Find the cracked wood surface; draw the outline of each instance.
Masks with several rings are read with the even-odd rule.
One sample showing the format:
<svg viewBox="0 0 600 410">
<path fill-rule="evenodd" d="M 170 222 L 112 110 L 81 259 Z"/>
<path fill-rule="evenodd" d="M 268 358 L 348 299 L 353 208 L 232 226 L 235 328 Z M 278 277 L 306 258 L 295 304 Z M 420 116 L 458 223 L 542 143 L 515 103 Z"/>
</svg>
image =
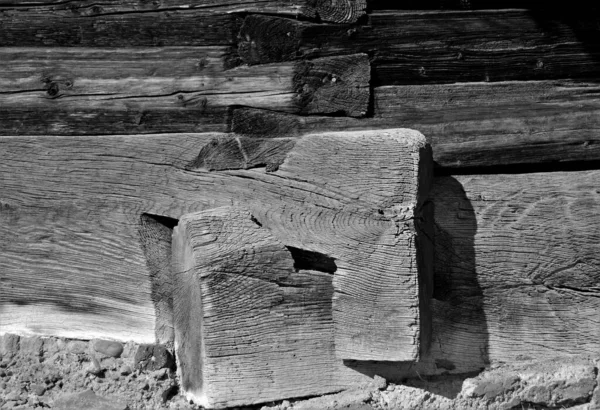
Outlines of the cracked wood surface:
<svg viewBox="0 0 600 410">
<path fill-rule="evenodd" d="M 356 119 L 340 117 L 333 118 L 320 116 L 302 117 L 252 108 L 235 108 L 229 118 L 231 131 L 242 136 L 259 136 L 286 137 L 330 130 L 351 130 L 402 127 L 416 129 L 423 133 L 433 148 L 433 158 L 437 166 L 449 168 L 466 168 L 531 164 L 548 164 L 557 161 L 563 162 L 600 161 L 600 139 L 598 135 L 600 112 L 599 87 L 594 82 L 553 81 L 481 83 L 462 83 L 443 85 L 416 85 L 376 87 L 373 91 L 374 118 Z"/>
<path fill-rule="evenodd" d="M 416 191 L 427 188 L 417 184 L 416 178 L 424 137 L 410 129 L 368 132 L 316 134 L 297 139 L 276 171 L 266 172 L 266 167 L 209 172 L 198 159 L 205 147 L 225 134 L 168 134 L 148 136 L 66 137 L 4 137 L 0 139 L 2 190 L 2 303 L 0 311 L 3 332 L 51 334 L 69 337 L 103 337 L 150 342 L 164 322 L 153 307 L 162 297 L 154 291 L 152 280 L 162 280 L 145 256 L 153 242 L 138 239 L 154 235 L 160 254 L 165 252 L 158 229 L 139 228 L 143 214 L 178 219 L 184 214 L 225 205 L 242 204 L 286 246 L 324 254 L 336 260 L 333 308 L 337 336 L 361 339 L 364 353 L 413 361 L 419 354 L 419 287 L 416 264 L 399 266 L 397 261 L 414 254 L 415 248 L 398 239 L 398 225 L 403 217 L 419 212 Z M 358 316 L 356 306 L 362 306 L 372 317 Z M 372 293 L 382 293 L 377 300 L 366 297 Z M 368 319 L 380 325 L 367 324 Z"/>
<path fill-rule="evenodd" d="M 344 384 L 336 377 L 340 366 L 336 359 L 331 300 L 334 292 L 331 273 L 296 268 L 292 253 L 248 212 L 241 208 L 222 207 L 183 216 L 173 233 L 173 256 L 175 284 L 175 348 L 179 365 L 178 370 L 186 396 L 207 408 L 218 408 L 253 404 L 288 398 L 322 394 L 339 390 Z"/>
<path fill-rule="evenodd" d="M 305 114 L 322 114 L 339 113 L 360 117 L 366 113 L 369 99 L 369 65 L 366 55 L 358 55 L 317 59 L 307 62 L 293 62 L 224 69 L 228 49 L 223 47 L 183 47 L 103 49 L 98 48 L 0 48 L 0 68 L 4 73 L 0 81 L 0 135 L 19 134 L 54 135 L 172 132 L 224 131 L 228 107 L 238 105 Z"/>
</svg>

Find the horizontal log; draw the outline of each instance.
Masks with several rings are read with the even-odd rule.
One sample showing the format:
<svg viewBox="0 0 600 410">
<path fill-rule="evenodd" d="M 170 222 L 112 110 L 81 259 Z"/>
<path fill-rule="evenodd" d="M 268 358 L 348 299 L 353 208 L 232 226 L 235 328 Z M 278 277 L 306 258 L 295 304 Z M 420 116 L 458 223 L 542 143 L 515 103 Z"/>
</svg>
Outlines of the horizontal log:
<svg viewBox="0 0 600 410">
<path fill-rule="evenodd" d="M 90 1 L 82 1 L 77 3 L 61 2 L 34 2 L 30 5 L 21 3 L 8 5 L 4 2 L 0 5 L 0 38 L 4 47 L 117 47 L 210 46 L 234 45 L 236 36 L 241 19 L 235 15 L 203 8 L 194 8 L 189 2 L 177 1 L 169 1 L 169 6 L 163 7 L 143 1 L 107 2 L 100 4 Z"/>
<path fill-rule="evenodd" d="M 600 126 L 600 89 L 596 84 L 565 81 L 541 81 L 536 82 L 464 83 L 444 85 L 376 87 L 373 92 L 375 117 L 359 120 L 338 117 L 334 118 L 315 116 L 305 117 L 245 108 L 235 109 L 230 118 L 229 130 L 241 135 L 256 136 L 294 136 L 326 130 L 350 130 L 404 127 L 420 130 L 433 148 L 433 157 L 438 167 L 454 168 L 500 166 L 562 162 L 600 161 L 600 138 L 597 131 Z"/>
<path fill-rule="evenodd" d="M 248 67 L 244 66 L 226 70 L 225 65 L 229 50 L 225 47 L 175 47 L 171 48 L 127 48 L 119 49 L 73 48 L 0 48 L 0 69 L 3 73 L 0 83 L 0 135 L 23 134 L 89 134 L 223 131 L 229 106 L 238 104 L 274 110 L 301 113 L 340 113 L 359 117 L 366 113 L 369 100 L 369 66 L 366 56 L 358 55 Z"/>
<path fill-rule="evenodd" d="M 598 75 L 598 62 L 600 58 L 600 49 L 597 41 L 599 16 L 595 13 L 572 15 L 523 10 L 483 10 L 479 11 L 376 11 L 369 15 L 367 25 L 343 25 L 319 24 L 262 16 L 248 16 L 240 30 L 240 56 L 246 63 L 255 64 L 290 59 L 345 54 L 358 52 L 370 54 L 373 67 L 373 84 L 380 85 L 522 80 L 588 77 Z"/>
<path fill-rule="evenodd" d="M 273 0 L 250 2 L 238 0 L 234 1 L 214 0 L 204 1 L 200 4 L 186 0 L 175 0 L 163 3 L 149 2 L 141 0 L 111 1 L 100 4 L 90 0 L 73 3 L 60 1 L 3 1 L 0 5 L 0 38 L 3 46 L 26 47 L 46 46 L 109 47 L 153 46 L 200 46 L 233 45 L 239 27 L 237 13 L 261 13 L 287 15 L 291 17 L 304 17 L 337 23 L 353 23 L 365 13 L 366 0 L 350 0 L 339 2 L 301 0 L 297 1 Z"/>
</svg>

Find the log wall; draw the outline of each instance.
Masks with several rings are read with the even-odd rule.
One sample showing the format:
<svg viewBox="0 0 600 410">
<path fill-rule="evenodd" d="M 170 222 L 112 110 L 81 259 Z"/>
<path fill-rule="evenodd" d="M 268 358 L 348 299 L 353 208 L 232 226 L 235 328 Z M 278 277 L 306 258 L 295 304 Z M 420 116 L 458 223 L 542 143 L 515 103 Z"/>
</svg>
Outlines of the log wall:
<svg viewBox="0 0 600 410">
<path fill-rule="evenodd" d="M 123 220 L 116 226 L 104 226 L 101 212 L 89 216 L 94 229 L 69 225 L 69 218 L 84 211 L 79 204 L 94 200 L 105 213 L 115 209 L 109 197 L 86 198 L 85 185 L 71 198 L 67 213 L 64 202 L 55 204 L 46 186 L 17 195 L 17 183 L 53 176 L 63 178 L 59 164 L 41 172 L 37 162 L 28 162 L 28 144 L 36 143 L 36 157 L 70 147 L 67 136 L 90 136 L 89 148 L 118 133 L 115 156 L 125 162 L 142 155 L 161 157 L 159 145 L 140 146 L 160 138 L 183 153 L 193 139 L 190 133 L 227 132 L 244 138 L 293 138 L 314 132 L 406 128 L 421 130 L 432 146 L 436 170 L 431 197 L 435 210 L 435 263 L 432 348 L 417 365 L 353 361 L 345 363 L 357 372 L 399 380 L 407 376 L 473 372 L 494 363 L 600 351 L 599 295 L 600 191 L 600 87 L 600 15 L 596 9 L 577 3 L 567 12 L 524 1 L 413 1 L 400 3 L 381 0 L 335 2 L 340 8 L 325 6 L 329 2 L 281 1 L 246 2 L 211 0 L 200 4 L 183 0 L 162 3 L 131 0 L 105 3 L 9 0 L 0 2 L 0 141 L 6 148 L 0 168 L 0 251 L 17 251 L 19 241 L 36 243 L 35 258 L 15 259 L 0 266 L 0 333 L 15 330 L 47 334 L 75 311 L 98 338 L 104 330 L 93 323 L 102 315 L 130 318 L 110 331 L 145 341 L 161 333 L 168 340 L 170 331 L 159 316 L 170 307 L 159 304 L 151 279 L 161 272 L 146 251 L 167 237 L 177 215 L 153 198 L 147 198 L 144 209 L 117 209 Z M 102 253 L 132 249 L 129 260 L 114 260 L 118 294 L 106 292 L 106 277 L 87 277 L 94 292 L 72 285 L 73 297 L 54 303 L 62 289 L 60 281 L 70 271 L 85 272 L 73 262 L 67 270 L 56 252 L 62 244 L 44 241 L 57 235 L 84 235 L 101 231 L 107 235 Z M 164 184 L 181 177 L 176 158 L 167 163 L 147 161 L 148 186 L 157 178 Z M 23 329 L 19 316 L 38 317 L 49 301 L 57 315 L 42 327 L 38 323 Z M 140 232 L 140 243 L 121 248 L 112 235 L 122 229 Z M 38 231 L 34 221 L 41 216 L 55 225 L 51 234 Z M 47 205 L 32 213 L 21 205 L 32 198 Z M 135 136 L 136 148 L 119 145 Z M 128 276 L 128 265 L 135 266 L 135 280 Z M 200 210 L 216 205 L 204 198 Z M 165 200 L 183 194 L 165 191 Z M 85 143 L 74 151 L 87 156 Z M 107 313 L 97 309 L 108 304 L 113 308 Z M 42 264 L 57 260 L 46 270 Z"/>
</svg>

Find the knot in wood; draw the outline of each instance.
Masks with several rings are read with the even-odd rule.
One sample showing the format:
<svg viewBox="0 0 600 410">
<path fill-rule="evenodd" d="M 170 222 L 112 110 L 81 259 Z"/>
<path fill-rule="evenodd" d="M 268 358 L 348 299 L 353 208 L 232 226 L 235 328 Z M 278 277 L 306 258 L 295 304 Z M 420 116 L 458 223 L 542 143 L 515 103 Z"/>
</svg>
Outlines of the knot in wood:
<svg viewBox="0 0 600 410">
<path fill-rule="evenodd" d="M 50 82 L 49 84 L 48 82 L 46 93 L 51 97 L 55 97 L 58 95 L 59 91 L 59 87 L 57 83 L 55 82 Z"/>
</svg>

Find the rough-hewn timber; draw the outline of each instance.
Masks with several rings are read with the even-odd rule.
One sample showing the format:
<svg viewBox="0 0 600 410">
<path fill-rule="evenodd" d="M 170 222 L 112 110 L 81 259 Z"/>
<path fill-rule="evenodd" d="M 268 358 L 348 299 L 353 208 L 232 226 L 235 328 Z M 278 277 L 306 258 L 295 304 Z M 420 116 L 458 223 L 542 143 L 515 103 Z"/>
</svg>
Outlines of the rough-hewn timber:
<svg viewBox="0 0 600 410">
<path fill-rule="evenodd" d="M 222 207 L 183 216 L 173 234 L 173 256 L 175 285 L 175 341 L 179 376 L 186 395 L 195 402 L 209 408 L 229 407 L 326 393 L 340 389 L 334 382 L 337 369 L 331 303 L 333 289 L 331 272 L 297 269 L 293 254 L 248 212 L 240 208 Z"/>
<path fill-rule="evenodd" d="M 269 137 L 294 136 L 328 130 L 349 130 L 405 127 L 421 130 L 433 147 L 433 158 L 438 166 L 454 168 L 501 166 L 563 162 L 600 161 L 600 97 L 598 84 L 566 81 L 541 81 L 537 82 L 464 83 L 444 85 L 378 87 L 374 89 L 374 117 L 360 120 L 341 117 L 334 118 L 318 116 L 302 117 L 264 110 L 241 108 L 233 110 L 228 128 L 239 135 Z"/>
<path fill-rule="evenodd" d="M 0 48 L 0 69 L 3 73 L 0 83 L 0 134 L 52 135 L 172 132 L 220 131 L 224 129 L 228 107 L 235 104 L 298 113 L 343 113 L 355 116 L 365 115 L 369 100 L 369 65 L 365 55 L 324 58 L 301 62 L 291 62 L 248 67 L 243 66 L 226 70 L 224 66 L 228 50 L 224 47 L 171 47 L 167 48 L 133 48 L 111 49 L 85 48 Z"/>
<path fill-rule="evenodd" d="M 221 206 L 239 204 L 250 210 L 256 219 L 285 245 L 302 251 L 300 259 L 314 266 L 313 253 L 322 254 L 335 261 L 333 320 L 341 342 L 351 337 L 362 342 L 363 354 L 355 347 L 351 354 L 383 359 L 412 360 L 418 358 L 421 332 L 419 305 L 419 281 L 416 263 L 401 263 L 418 257 L 414 237 L 423 224 L 417 221 L 427 184 L 426 170 L 419 169 L 419 159 L 427 166 L 423 136 L 409 129 L 368 132 L 316 134 L 298 139 L 292 144 L 282 139 L 278 152 L 288 150 L 278 167 L 267 168 L 273 145 L 259 144 L 253 155 L 258 166 L 261 155 L 265 166 L 250 169 L 236 160 L 254 146 L 222 134 L 170 134 L 147 136 L 68 137 L 0 137 L 1 215 L 0 233 L 2 286 L 0 317 L 3 332 L 50 334 L 77 337 L 105 337 L 145 342 L 155 340 L 155 328 L 163 323 L 155 317 L 154 303 L 160 302 L 167 318 L 169 303 L 157 292 L 153 280 L 164 286 L 164 274 L 154 260 L 146 260 L 149 252 L 164 254 L 163 232 L 184 214 Z M 207 147 L 238 145 L 239 150 L 224 150 L 218 162 Z M 231 169 L 211 172 L 206 161 L 229 165 L 211 169 Z M 232 144 L 222 144 L 228 137 Z"/>
<path fill-rule="evenodd" d="M 485 10 L 481 11 L 377 11 L 370 14 L 366 25 L 345 25 L 317 24 L 273 17 L 251 16 L 246 18 L 239 34 L 240 56 L 246 63 L 255 64 L 297 58 L 327 56 L 360 52 L 369 54 L 372 58 L 375 85 L 446 83 L 470 81 L 496 81 L 571 78 L 595 76 L 599 74 L 600 48 L 598 39 L 600 17 L 595 13 L 573 15 L 523 10 Z"/>
</svg>

